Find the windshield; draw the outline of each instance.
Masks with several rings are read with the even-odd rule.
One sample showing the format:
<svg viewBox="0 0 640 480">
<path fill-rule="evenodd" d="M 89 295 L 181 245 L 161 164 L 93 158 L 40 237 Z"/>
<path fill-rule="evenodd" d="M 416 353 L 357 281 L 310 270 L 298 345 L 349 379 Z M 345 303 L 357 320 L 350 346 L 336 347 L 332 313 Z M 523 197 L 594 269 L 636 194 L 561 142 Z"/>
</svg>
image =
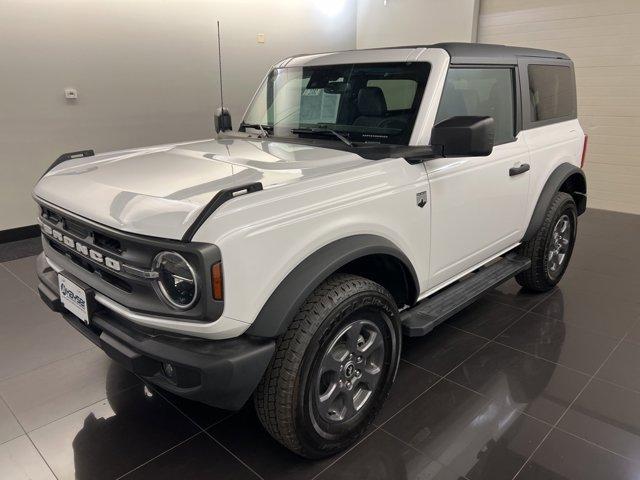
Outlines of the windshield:
<svg viewBox="0 0 640 480">
<path fill-rule="evenodd" d="M 323 138 L 336 141 L 382 143 L 408 145 L 429 73 L 429 63 L 395 63 L 353 64 L 278 68 L 273 70 L 260 87 L 240 127 L 241 132 L 251 128 L 273 136 Z"/>
</svg>

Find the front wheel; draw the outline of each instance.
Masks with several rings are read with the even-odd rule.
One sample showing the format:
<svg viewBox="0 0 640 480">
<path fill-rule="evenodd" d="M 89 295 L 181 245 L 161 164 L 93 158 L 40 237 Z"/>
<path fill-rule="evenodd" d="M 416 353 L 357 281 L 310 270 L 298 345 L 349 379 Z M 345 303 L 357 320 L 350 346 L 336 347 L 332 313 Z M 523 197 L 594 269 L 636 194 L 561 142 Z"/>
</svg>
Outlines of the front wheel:
<svg viewBox="0 0 640 480">
<path fill-rule="evenodd" d="M 331 277 L 316 289 L 303 305 L 286 333 L 279 339 L 274 356 L 254 396 L 256 410 L 262 424 L 275 439 L 294 452 L 307 458 L 321 458 L 347 448 L 362 436 L 387 397 L 396 374 L 400 357 L 401 337 L 397 308 L 393 299 L 383 287 L 365 278 L 346 274 L 338 274 Z"/>
<path fill-rule="evenodd" d="M 520 285 L 534 291 L 544 292 L 550 290 L 559 282 L 567 268 L 573 249 L 576 237 L 577 227 L 577 212 L 576 205 L 571 195 L 559 191 L 554 197 L 545 215 L 542 225 L 533 238 L 522 244 L 519 250 L 521 254 L 531 259 L 531 268 L 517 275 L 516 280 Z"/>
</svg>

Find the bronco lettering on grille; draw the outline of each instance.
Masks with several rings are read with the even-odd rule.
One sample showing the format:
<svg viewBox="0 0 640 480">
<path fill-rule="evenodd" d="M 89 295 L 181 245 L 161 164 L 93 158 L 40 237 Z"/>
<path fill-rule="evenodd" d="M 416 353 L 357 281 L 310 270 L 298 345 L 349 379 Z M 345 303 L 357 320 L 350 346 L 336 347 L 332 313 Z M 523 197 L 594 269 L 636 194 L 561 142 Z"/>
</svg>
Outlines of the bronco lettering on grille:
<svg viewBox="0 0 640 480">
<path fill-rule="evenodd" d="M 42 223 L 42 232 L 60 242 L 84 256 L 89 258 L 95 262 L 105 265 L 111 269 L 117 271 L 121 271 L 121 263 L 117 260 L 104 255 L 96 250 L 89 248 L 88 246 L 76 241 L 72 238 Z"/>
</svg>

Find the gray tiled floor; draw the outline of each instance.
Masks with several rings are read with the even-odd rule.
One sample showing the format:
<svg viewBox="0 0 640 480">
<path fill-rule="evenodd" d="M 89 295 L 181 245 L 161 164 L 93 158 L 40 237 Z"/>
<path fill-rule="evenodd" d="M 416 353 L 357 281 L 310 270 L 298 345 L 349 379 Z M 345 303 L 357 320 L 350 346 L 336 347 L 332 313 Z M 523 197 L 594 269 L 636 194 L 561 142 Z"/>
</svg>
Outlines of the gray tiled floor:
<svg viewBox="0 0 640 480">
<path fill-rule="evenodd" d="M 432 332 L 427 338 L 408 339 L 399 375 L 385 406 L 368 435 L 350 451 L 315 463 L 296 457 L 273 441 L 261 428 L 250 406 L 236 413 L 217 410 L 149 388 L 113 362 L 37 299 L 34 263 L 37 242 L 30 241 L 0 248 L 0 417 L 0 479 L 113 479 L 117 478 L 308 479 L 314 478 L 421 479 L 637 479 L 640 475 L 640 227 L 640 217 L 593 210 L 581 217 L 579 238 L 569 270 L 558 288 L 546 296 L 523 293 L 514 281 L 507 283 Z"/>
</svg>

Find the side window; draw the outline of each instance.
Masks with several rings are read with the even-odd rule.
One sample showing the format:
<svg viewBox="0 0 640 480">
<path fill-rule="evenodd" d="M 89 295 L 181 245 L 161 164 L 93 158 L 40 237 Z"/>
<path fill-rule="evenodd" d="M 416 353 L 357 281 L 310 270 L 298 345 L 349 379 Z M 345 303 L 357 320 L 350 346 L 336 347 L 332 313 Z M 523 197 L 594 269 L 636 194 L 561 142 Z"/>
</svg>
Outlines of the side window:
<svg viewBox="0 0 640 480">
<path fill-rule="evenodd" d="M 575 115 L 575 97 L 572 74 L 569 66 L 557 65 L 536 65 L 530 64 L 528 68 L 530 103 L 531 109 L 531 122 L 550 120 Z"/>
<path fill-rule="evenodd" d="M 448 72 L 438 112 L 436 118 L 436 123 L 454 116 L 490 116 L 494 118 L 495 124 L 495 145 L 502 144 L 514 140 L 515 127 L 514 129 L 515 112 L 513 71 L 509 68 L 451 68 Z"/>
<path fill-rule="evenodd" d="M 417 83 L 415 80 L 407 79 L 372 79 L 367 82 L 367 87 L 378 87 L 382 90 L 388 111 L 400 110 L 407 110 L 412 108 L 417 88 Z"/>
</svg>

